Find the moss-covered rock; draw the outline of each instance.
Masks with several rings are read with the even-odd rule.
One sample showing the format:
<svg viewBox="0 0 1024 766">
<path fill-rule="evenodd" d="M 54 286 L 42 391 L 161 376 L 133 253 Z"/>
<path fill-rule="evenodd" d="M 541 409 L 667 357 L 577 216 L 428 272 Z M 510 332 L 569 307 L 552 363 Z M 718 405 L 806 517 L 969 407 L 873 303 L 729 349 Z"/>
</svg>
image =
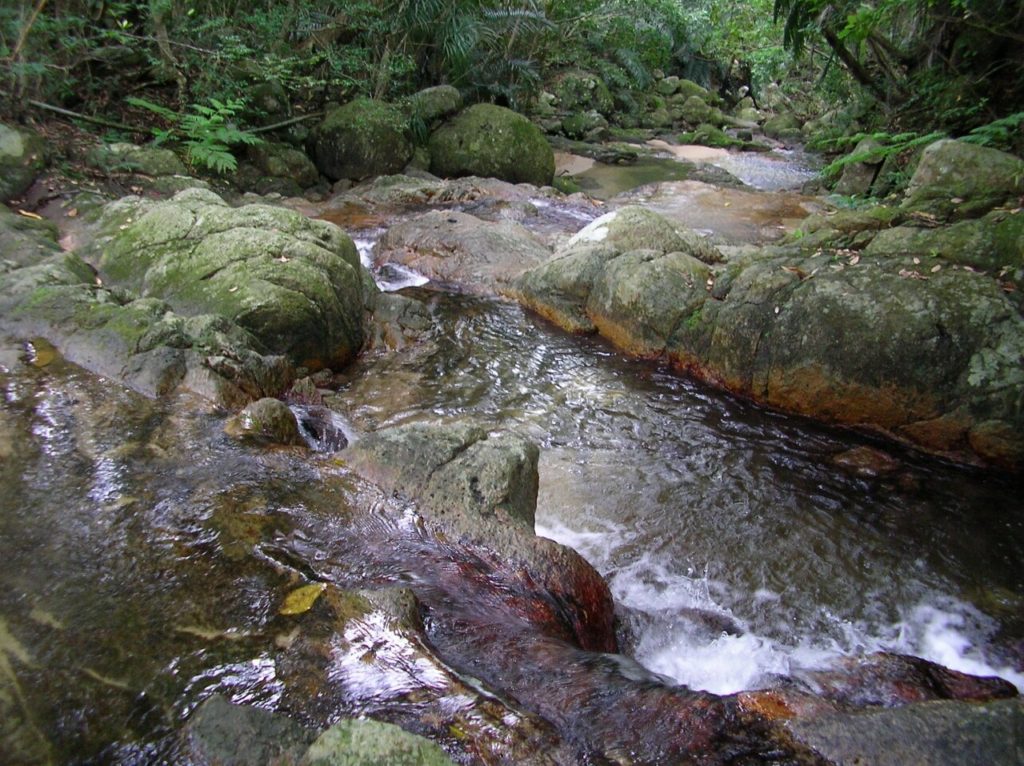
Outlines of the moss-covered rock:
<svg viewBox="0 0 1024 766">
<path fill-rule="evenodd" d="M 409 137 L 408 119 L 398 107 L 391 104 L 366 98 L 359 98 L 329 112 L 322 123 L 314 129 L 310 138 L 311 155 L 318 170 L 332 181 L 344 179 L 359 180 L 369 177 L 399 172 L 412 156 L 413 147 Z"/>
<path fill-rule="evenodd" d="M 572 139 L 583 139 L 594 135 L 595 131 L 607 131 L 609 125 L 607 120 L 597 111 L 572 114 L 563 119 L 561 124 L 563 134 Z"/>
<path fill-rule="evenodd" d="M 453 762 L 438 745 L 418 736 L 409 733 L 394 725 L 370 720 L 345 720 L 336 724 L 322 734 L 308 750 L 303 761 L 303 766 L 378 766 L 383 763 L 392 766 L 455 766 Z"/>
<path fill-rule="evenodd" d="M 994 272 L 1006 269 L 1014 271 L 1024 268 L 1024 215 L 1007 212 L 990 213 L 982 219 L 963 221 L 947 226 L 921 228 L 905 225 L 880 232 L 865 249 L 865 256 L 901 255 L 916 256 L 922 260 L 942 259 L 928 264 L 929 269 L 942 261 L 965 265 Z"/>
<path fill-rule="evenodd" d="M 22 195 L 27 190 L 46 163 L 44 142 L 40 136 L 29 130 L 15 127 L 0 122 L 0 203 L 5 203 Z"/>
<path fill-rule="evenodd" d="M 289 179 L 302 189 L 316 185 L 320 179 L 317 169 L 307 154 L 285 143 L 275 142 L 263 142 L 248 148 L 248 156 L 250 160 L 260 172 L 263 177 Z"/>
<path fill-rule="evenodd" d="M 549 84 L 547 88 L 555 97 L 557 107 L 564 112 L 575 112 L 595 110 L 606 116 L 610 114 L 614 107 L 614 102 L 610 92 L 599 76 L 583 70 L 573 69 L 558 73 Z"/>
<path fill-rule="evenodd" d="M 60 251 L 57 241 L 57 227 L 50 222 L 16 214 L 8 209 L 5 205 L 0 204 L 0 274 L 12 269 L 34 264 L 46 257 Z"/>
<path fill-rule="evenodd" d="M 438 85 L 419 91 L 410 98 L 410 104 L 413 116 L 429 126 L 438 120 L 456 113 L 463 107 L 462 95 L 458 89 L 450 85 Z"/>
<path fill-rule="evenodd" d="M 248 405 L 238 414 L 229 418 L 225 425 L 225 432 L 236 438 L 285 445 L 294 445 L 302 443 L 296 418 L 286 403 L 274 398 L 264 397 Z"/>
<path fill-rule="evenodd" d="M 292 366 L 281 356 L 267 355 L 259 341 L 227 318 L 209 315 L 180 316 L 162 301 L 151 298 L 136 298 L 98 285 L 92 268 L 76 255 L 60 253 L 32 266 L 9 272 L 0 288 L 0 317 L 4 328 L 15 334 L 43 336 L 60 348 L 65 358 L 96 373 L 116 379 L 149 396 L 163 396 L 184 387 L 224 407 L 237 408 L 259 397 L 279 395 L 287 388 L 293 376 Z"/>
<path fill-rule="evenodd" d="M 122 172 L 137 173 L 153 177 L 164 176 L 187 175 L 187 168 L 172 150 L 154 146 L 143 146 L 127 143 L 100 144 L 87 154 L 87 161 L 91 166 L 106 172 Z"/>
<path fill-rule="evenodd" d="M 847 157 L 848 163 L 844 166 L 842 174 L 833 191 L 838 194 L 845 195 L 868 195 L 872 190 L 873 185 L 880 171 L 882 160 L 880 152 L 881 146 L 876 140 L 869 137 L 861 140 Z M 853 161 L 860 157 L 864 159 Z"/>
<path fill-rule="evenodd" d="M 182 314 L 216 314 L 227 318 L 251 332 L 272 353 L 288 355 L 296 364 L 313 369 L 344 366 L 362 347 L 365 297 L 363 271 L 353 242 L 333 224 L 309 219 L 293 211 L 262 205 L 230 208 L 214 193 L 190 189 L 165 202 L 154 203 L 132 198 L 107 206 L 100 223 L 101 235 L 88 251 L 107 284 L 122 286 L 143 296 L 161 298 Z"/>
<path fill-rule="evenodd" d="M 795 130 L 797 137 L 802 137 L 800 120 L 793 114 L 789 112 L 783 112 L 767 119 L 763 125 L 763 130 L 766 136 L 780 140 L 784 140 L 793 135 Z"/>
<path fill-rule="evenodd" d="M 977 216 L 1007 201 L 1024 194 L 1024 160 L 1011 154 L 957 140 L 939 140 L 926 147 L 908 186 L 905 206 L 912 209 L 924 209 L 943 217 L 961 218 Z"/>
<path fill-rule="evenodd" d="M 540 130 L 525 117 L 505 108 L 488 104 L 477 104 L 465 110 L 447 122 L 430 136 L 431 172 L 446 177 L 473 175 L 494 177 L 515 183 L 528 183 L 541 186 L 550 184 L 554 171 L 554 154 Z"/>
<path fill-rule="evenodd" d="M 773 407 L 847 425 L 883 431 L 929 451 L 965 460 L 1017 467 L 1024 464 L 1024 412 L 1017 395 L 1024 383 L 1024 318 L 995 280 L 980 273 L 927 264 L 905 255 L 832 256 L 816 249 L 766 249 L 719 267 L 673 253 L 644 250 L 644 241 L 658 242 L 633 226 L 622 239 L 591 233 L 579 237 L 553 259 L 515 280 L 512 292 L 521 302 L 572 331 L 597 331 L 628 352 L 645 356 L 663 356 L 694 375 Z M 889 213 L 871 218 L 878 231 L 894 220 Z"/>
</svg>

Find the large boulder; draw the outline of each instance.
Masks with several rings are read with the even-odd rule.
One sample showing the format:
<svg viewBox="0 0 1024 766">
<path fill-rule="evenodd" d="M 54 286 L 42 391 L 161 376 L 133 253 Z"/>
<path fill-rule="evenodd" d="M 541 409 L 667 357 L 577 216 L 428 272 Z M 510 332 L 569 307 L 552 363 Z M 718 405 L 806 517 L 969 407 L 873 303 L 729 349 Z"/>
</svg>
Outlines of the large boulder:
<svg viewBox="0 0 1024 766">
<path fill-rule="evenodd" d="M 1024 194 L 1024 160 L 1008 153 L 962 141 L 945 139 L 938 141 L 926 147 L 908 186 L 905 207 L 925 209 L 946 217 L 972 217 Z"/>
<path fill-rule="evenodd" d="M 57 242 L 57 227 L 50 222 L 13 213 L 4 205 L 0 204 L 0 275 L 8 270 L 34 264 L 46 257 L 60 251 L 60 247 Z"/>
<path fill-rule="evenodd" d="M 823 253 L 780 248 L 761 250 L 723 266 L 708 266 L 697 259 L 644 247 L 642 239 L 620 244 L 596 239 L 593 247 L 570 248 L 516 280 L 511 292 L 529 307 L 575 332 L 600 332 L 626 351 L 649 357 L 662 356 L 698 377 L 768 405 L 824 420 L 888 433 L 931 452 L 966 460 L 1016 467 L 1024 463 L 1024 416 L 1016 396 L 1024 382 L 1024 320 L 1013 302 L 992 277 L 962 269 L 922 267 L 909 256 L 853 257 L 832 264 Z"/>
<path fill-rule="evenodd" d="M 870 136 L 861 140 L 847 157 L 847 163 L 844 167 L 840 178 L 833 190 L 836 194 L 847 195 L 868 195 L 879 173 L 883 158 L 880 151 L 881 145 Z"/>
<path fill-rule="evenodd" d="M 488 104 L 477 104 L 465 110 L 444 124 L 430 136 L 431 171 L 440 176 L 451 177 L 472 175 L 493 177 L 516 183 L 528 183 L 538 186 L 550 185 L 554 172 L 554 152 L 539 129 L 525 117 L 505 108 Z"/>
<path fill-rule="evenodd" d="M 409 221 L 392 226 L 379 240 L 374 255 L 375 264 L 396 263 L 411 268 L 435 281 L 457 286 L 469 292 L 492 293 L 499 290 L 516 275 L 543 262 L 551 254 L 538 238 L 516 221 L 487 222 L 467 213 L 431 211 Z"/>
<path fill-rule="evenodd" d="M 229 319 L 254 335 L 268 352 L 287 355 L 295 364 L 314 369 L 342 366 L 355 357 L 364 342 L 365 275 L 353 242 L 338 227 L 324 221 L 312 220 L 289 210 L 259 204 L 232 208 L 212 192 L 189 189 L 162 203 L 129 198 L 107 206 L 100 221 L 100 236 L 86 251 L 96 264 L 105 283 L 120 286 L 141 296 L 162 299 L 183 315 L 215 314 Z"/>
<path fill-rule="evenodd" d="M 5 203 L 22 195 L 31 185 L 39 173 L 45 166 L 45 154 L 43 139 L 32 131 L 0 123 L 0 203 Z"/>
<path fill-rule="evenodd" d="M 359 98 L 329 112 L 322 123 L 315 128 L 310 138 L 310 148 L 313 161 L 320 172 L 332 181 L 344 179 L 359 180 L 369 177 L 399 172 L 408 162 L 414 151 L 409 136 L 408 118 L 397 106 L 367 98 Z"/>
</svg>

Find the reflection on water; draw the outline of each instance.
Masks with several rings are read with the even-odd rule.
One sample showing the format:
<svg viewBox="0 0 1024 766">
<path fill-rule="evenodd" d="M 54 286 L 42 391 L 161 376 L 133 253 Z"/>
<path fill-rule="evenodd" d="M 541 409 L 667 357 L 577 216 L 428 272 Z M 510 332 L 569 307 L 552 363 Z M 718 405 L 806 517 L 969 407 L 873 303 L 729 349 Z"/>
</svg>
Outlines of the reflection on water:
<svg viewBox="0 0 1024 766">
<path fill-rule="evenodd" d="M 1011 647 L 1024 628 L 1014 611 L 1024 602 L 1024 523 L 1018 486 L 904 454 L 904 472 L 890 482 L 868 482 L 845 475 L 832 464 L 831 456 L 863 442 L 857 437 L 760 410 L 685 381 L 659 366 L 619 359 L 598 340 L 564 336 L 509 305 L 476 299 L 432 295 L 445 329 L 429 347 L 403 357 L 374 357 L 360 362 L 334 402 L 361 428 L 372 429 L 423 418 L 471 416 L 528 433 L 542 444 L 539 532 L 576 548 L 609 577 L 618 602 L 644 614 L 637 653 L 654 670 L 708 690 L 728 691 L 755 686 L 765 675 L 818 664 L 837 654 L 886 648 L 925 656 L 972 672 L 983 666 L 1021 684 Z M 727 616 L 742 628 L 742 635 L 709 638 L 675 613 L 693 608 Z M 939 603 L 946 618 L 935 620 Z"/>
</svg>

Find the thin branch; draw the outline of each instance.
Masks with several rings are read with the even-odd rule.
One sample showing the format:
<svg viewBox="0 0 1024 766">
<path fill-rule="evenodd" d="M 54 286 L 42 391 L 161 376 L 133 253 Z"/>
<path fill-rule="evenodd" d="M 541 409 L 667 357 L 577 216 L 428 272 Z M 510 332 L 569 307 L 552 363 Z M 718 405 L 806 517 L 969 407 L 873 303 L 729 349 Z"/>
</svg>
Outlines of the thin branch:
<svg viewBox="0 0 1024 766">
<path fill-rule="evenodd" d="M 149 135 L 150 131 L 144 128 L 140 128 L 120 123 L 86 115 L 66 109 L 41 102 L 35 100 L 29 99 L 27 103 L 37 108 L 53 112 L 78 120 L 97 125 L 139 134 L 144 134 Z"/>
<path fill-rule="evenodd" d="M 259 133 L 271 131 L 280 128 L 288 126 L 313 118 L 323 116 L 326 112 L 317 112 L 291 118 L 274 124 L 249 130 L 250 133 Z"/>
</svg>

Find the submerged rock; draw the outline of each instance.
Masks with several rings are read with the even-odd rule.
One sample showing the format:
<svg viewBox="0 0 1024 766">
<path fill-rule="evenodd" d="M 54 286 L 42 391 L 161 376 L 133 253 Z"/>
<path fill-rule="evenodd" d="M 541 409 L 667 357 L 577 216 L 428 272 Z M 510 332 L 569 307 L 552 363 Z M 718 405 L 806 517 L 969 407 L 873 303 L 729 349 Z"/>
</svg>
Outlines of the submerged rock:
<svg viewBox="0 0 1024 766">
<path fill-rule="evenodd" d="M 278 399 L 264 397 L 248 405 L 239 413 L 229 419 L 225 425 L 225 432 L 236 438 L 269 442 L 273 444 L 294 445 L 302 443 L 296 418 L 289 406 Z"/>
<path fill-rule="evenodd" d="M 336 724 L 322 734 L 308 750 L 303 761 L 303 766 L 377 766 L 384 764 L 391 766 L 454 766 L 453 762 L 438 745 L 418 736 L 409 733 L 394 725 L 370 720 L 345 720 Z"/>
<path fill-rule="evenodd" d="M 282 715 L 247 705 L 234 705 L 221 695 L 214 695 L 201 704 L 192 715 L 182 733 L 182 744 L 190 763 L 200 766 L 262 766 L 266 764 L 299 764 L 308 747 L 316 737 L 316 732 Z"/>
<path fill-rule="evenodd" d="M 436 130 L 430 137 L 431 172 L 444 177 L 476 175 L 493 177 L 516 183 L 527 183 L 539 186 L 550 185 L 555 169 L 553 151 L 538 128 L 525 117 L 505 108 L 489 104 L 477 104 L 463 111 Z"/>
</svg>

